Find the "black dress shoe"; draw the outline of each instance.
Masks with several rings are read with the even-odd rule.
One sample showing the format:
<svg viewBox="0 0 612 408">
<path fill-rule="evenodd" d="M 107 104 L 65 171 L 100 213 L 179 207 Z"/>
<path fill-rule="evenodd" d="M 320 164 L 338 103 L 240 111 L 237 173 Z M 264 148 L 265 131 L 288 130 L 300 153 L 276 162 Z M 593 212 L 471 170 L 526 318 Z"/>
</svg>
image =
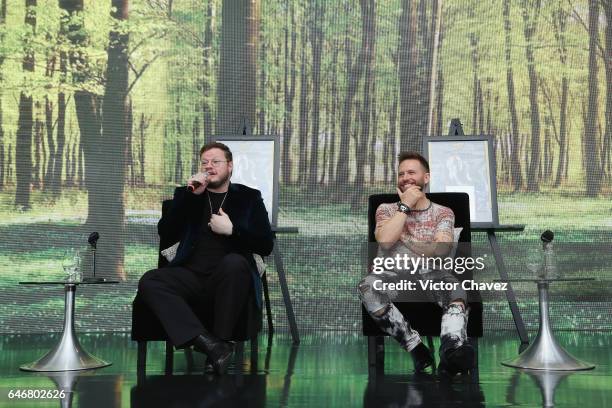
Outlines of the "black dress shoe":
<svg viewBox="0 0 612 408">
<path fill-rule="evenodd" d="M 232 344 L 217 338 L 209 333 L 205 332 L 197 337 L 191 342 L 195 350 L 206 354 L 211 363 L 216 374 L 220 375 L 225 373 L 230 362 L 233 351 Z"/>
<path fill-rule="evenodd" d="M 410 352 L 413 360 L 415 373 L 419 373 L 423 372 L 426 368 L 431 366 L 434 364 L 434 360 L 433 355 L 429 348 L 421 342 Z"/>
</svg>

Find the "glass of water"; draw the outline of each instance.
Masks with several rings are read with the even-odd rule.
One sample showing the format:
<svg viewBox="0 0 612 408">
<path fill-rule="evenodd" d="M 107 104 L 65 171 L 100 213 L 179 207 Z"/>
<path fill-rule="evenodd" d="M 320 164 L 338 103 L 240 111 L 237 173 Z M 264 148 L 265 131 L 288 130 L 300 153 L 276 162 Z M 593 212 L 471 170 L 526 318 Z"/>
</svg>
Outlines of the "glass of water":
<svg viewBox="0 0 612 408">
<path fill-rule="evenodd" d="M 538 248 L 530 248 L 527 252 L 525 258 L 526 267 L 531 274 L 531 278 L 543 278 L 544 269 L 543 266 L 543 251 Z"/>
<path fill-rule="evenodd" d="M 65 252 L 63 261 L 62 266 L 65 272 L 66 276 L 66 281 L 71 282 L 76 282 L 81 280 L 80 272 L 81 262 L 81 257 L 79 252 L 72 247 Z"/>
</svg>

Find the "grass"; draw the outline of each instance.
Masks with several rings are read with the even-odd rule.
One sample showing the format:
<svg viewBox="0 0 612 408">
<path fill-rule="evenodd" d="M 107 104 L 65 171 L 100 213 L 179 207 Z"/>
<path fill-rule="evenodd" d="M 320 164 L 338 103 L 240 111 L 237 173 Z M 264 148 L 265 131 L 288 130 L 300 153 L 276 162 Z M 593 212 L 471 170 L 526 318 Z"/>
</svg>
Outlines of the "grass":
<svg viewBox="0 0 612 408">
<path fill-rule="evenodd" d="M 293 187 L 281 190 L 280 226 L 297 226 L 300 234 L 278 235 L 294 307 L 301 328 L 326 328 L 332 330 L 360 330 L 359 305 L 354 288 L 365 270 L 360 257 L 367 231 L 365 200 L 352 201 L 337 191 L 322 189 L 311 193 Z M 86 232 L 83 226 L 87 213 L 87 195 L 82 191 L 68 190 L 55 202 L 48 201 L 40 191 L 32 194 L 34 205 L 30 212 L 13 211 L 11 192 L 0 192 L 0 326 L 4 332 L 16 332 L 25 328 L 47 330 L 60 328 L 63 302 L 60 288 L 24 287 L 16 283 L 23 280 L 58 279 L 63 275 L 61 264 L 65 250 L 84 240 Z M 502 223 L 527 224 L 525 233 L 503 234 L 500 238 L 503 249 L 515 254 L 506 253 L 506 262 L 511 272 L 523 267 L 522 248 L 537 247 L 540 232 L 548 227 L 555 232 L 557 241 L 571 243 L 611 242 L 612 233 L 612 204 L 608 197 L 590 199 L 550 192 L 541 194 L 500 194 L 499 205 Z M 125 266 L 129 282 L 100 289 L 80 287 L 78 296 L 79 326 L 82 330 L 118 329 L 129 330 L 130 305 L 134 295 L 136 282 L 143 273 L 155 266 L 157 258 L 156 221 L 159 216 L 159 201 L 171 195 L 171 188 L 159 189 L 129 189 L 126 197 L 127 215 Z M 569 312 L 558 316 L 561 327 L 611 328 L 609 302 L 594 303 L 609 289 L 590 284 L 577 291 L 567 286 L 559 288 L 560 304 L 573 304 Z M 581 254 L 600 263 L 593 265 L 580 265 L 580 255 L 565 251 L 557 257 L 566 272 L 578 276 L 588 273 L 610 276 L 610 270 L 603 267 L 603 261 L 612 264 L 611 256 L 601 257 L 586 250 Z M 488 327 L 512 328 L 511 318 L 503 297 L 498 296 L 487 299 Z M 274 268 L 270 265 L 269 276 L 275 324 L 279 327 L 286 327 L 284 307 Z M 519 301 L 529 325 L 537 325 L 537 314 L 532 306 L 535 289 L 518 285 Z M 474 248 L 488 250 L 485 234 L 473 234 Z M 496 271 L 491 269 L 481 277 L 489 279 L 496 277 Z M 574 303 L 586 297 L 592 301 L 588 304 Z M 41 316 L 49 316 L 43 325 L 39 324 Z"/>
</svg>

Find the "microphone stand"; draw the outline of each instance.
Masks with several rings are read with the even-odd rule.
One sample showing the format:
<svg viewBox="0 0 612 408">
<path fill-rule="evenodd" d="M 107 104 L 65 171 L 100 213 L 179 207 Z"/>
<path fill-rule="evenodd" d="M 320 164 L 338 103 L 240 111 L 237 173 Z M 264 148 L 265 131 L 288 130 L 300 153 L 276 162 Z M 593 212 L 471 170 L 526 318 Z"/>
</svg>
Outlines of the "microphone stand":
<svg viewBox="0 0 612 408">
<path fill-rule="evenodd" d="M 93 277 L 83 279 L 84 282 L 92 283 L 99 282 L 103 282 L 107 280 L 104 278 L 96 278 L 96 247 L 95 242 L 92 246 L 93 258 Z"/>
</svg>

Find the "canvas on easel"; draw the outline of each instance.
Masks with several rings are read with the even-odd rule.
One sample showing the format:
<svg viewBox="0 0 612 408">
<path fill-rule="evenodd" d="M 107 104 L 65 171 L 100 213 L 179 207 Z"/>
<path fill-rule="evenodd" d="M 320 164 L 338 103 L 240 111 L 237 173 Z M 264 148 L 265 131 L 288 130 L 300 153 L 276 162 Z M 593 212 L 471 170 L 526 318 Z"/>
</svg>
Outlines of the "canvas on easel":
<svg viewBox="0 0 612 408">
<path fill-rule="evenodd" d="M 442 137 L 429 137 L 424 139 L 424 154 L 430 165 L 430 171 L 431 179 L 429 185 L 429 192 L 466 192 L 470 198 L 470 219 L 473 227 L 486 227 L 499 225 L 497 202 L 495 171 L 495 159 L 492 147 L 492 138 L 488 136 L 444 136 Z"/>
</svg>

